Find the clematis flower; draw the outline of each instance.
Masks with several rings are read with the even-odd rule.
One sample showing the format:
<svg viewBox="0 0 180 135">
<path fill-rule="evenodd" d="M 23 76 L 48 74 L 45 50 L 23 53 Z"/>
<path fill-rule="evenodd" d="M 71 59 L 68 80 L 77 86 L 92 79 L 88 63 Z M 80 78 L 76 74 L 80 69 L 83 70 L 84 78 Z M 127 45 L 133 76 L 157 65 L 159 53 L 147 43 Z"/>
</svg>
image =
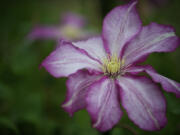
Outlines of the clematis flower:
<svg viewBox="0 0 180 135">
<path fill-rule="evenodd" d="M 65 101 L 62 106 L 71 116 L 77 111 L 81 109 L 86 108 L 91 117 L 93 127 L 101 131 L 105 131 L 110 129 L 119 122 L 123 114 L 119 104 L 121 104 L 127 112 L 128 116 L 136 125 L 145 130 L 158 130 L 164 127 L 167 122 L 166 115 L 166 104 L 165 99 L 159 87 L 154 83 L 156 82 L 161 84 L 165 91 L 175 93 L 177 97 L 180 97 L 180 84 L 159 74 L 151 67 L 146 65 L 144 66 L 138 66 L 139 63 L 145 61 L 148 55 L 154 52 L 170 52 L 175 50 L 178 46 L 180 40 L 175 34 L 173 27 L 152 23 L 146 26 L 143 26 L 136 10 L 137 1 L 133 1 L 126 5 L 116 7 L 106 16 L 103 22 L 102 35 L 103 36 L 91 38 L 85 41 L 72 42 L 61 41 L 59 46 L 42 62 L 42 66 L 45 67 L 48 72 L 55 77 L 68 77 L 67 84 L 67 95 Z M 145 71 L 152 79 L 152 80 L 144 76 L 139 76 L 138 73 Z"/>
<path fill-rule="evenodd" d="M 61 19 L 61 23 L 57 26 L 37 26 L 29 33 L 28 37 L 30 40 L 45 39 L 43 40 L 48 39 L 56 40 L 58 39 L 71 40 L 75 40 L 83 38 L 86 38 L 91 35 L 90 34 L 89 32 L 84 30 L 85 25 L 86 23 L 85 19 L 81 16 L 73 13 L 65 13 Z"/>
</svg>

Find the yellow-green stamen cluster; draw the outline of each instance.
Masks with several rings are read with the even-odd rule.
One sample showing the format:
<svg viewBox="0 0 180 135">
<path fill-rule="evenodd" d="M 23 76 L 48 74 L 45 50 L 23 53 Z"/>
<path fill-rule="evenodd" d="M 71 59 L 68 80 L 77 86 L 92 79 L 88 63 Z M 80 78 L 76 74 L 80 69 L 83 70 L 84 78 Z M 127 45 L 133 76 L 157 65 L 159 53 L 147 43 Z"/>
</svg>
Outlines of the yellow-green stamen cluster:
<svg viewBox="0 0 180 135">
<path fill-rule="evenodd" d="M 109 56 L 103 60 L 103 65 L 102 69 L 105 75 L 109 75 L 107 76 L 114 78 L 118 76 L 119 75 L 121 75 L 122 71 L 123 70 L 121 70 L 124 64 L 124 60 L 120 60 L 117 56 L 118 55 L 113 54 L 115 55 Z"/>
</svg>

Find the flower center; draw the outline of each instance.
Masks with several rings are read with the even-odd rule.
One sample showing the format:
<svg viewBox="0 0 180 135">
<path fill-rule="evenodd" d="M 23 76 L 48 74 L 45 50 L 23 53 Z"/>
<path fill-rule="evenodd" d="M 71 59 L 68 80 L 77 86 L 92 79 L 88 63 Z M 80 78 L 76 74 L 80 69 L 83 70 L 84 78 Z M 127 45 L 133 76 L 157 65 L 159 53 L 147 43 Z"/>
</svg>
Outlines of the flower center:
<svg viewBox="0 0 180 135">
<path fill-rule="evenodd" d="M 74 26 L 67 26 L 69 25 L 65 26 L 62 28 L 61 29 L 61 30 L 65 37 L 66 36 L 70 38 L 75 39 L 79 36 L 81 35 L 80 29 Z"/>
<path fill-rule="evenodd" d="M 112 78 L 116 78 L 118 76 L 123 74 L 123 70 L 122 69 L 124 65 L 124 60 L 120 60 L 115 53 L 114 55 L 110 56 L 109 56 L 103 60 L 103 64 L 102 69 L 105 75 L 106 75 Z"/>
</svg>

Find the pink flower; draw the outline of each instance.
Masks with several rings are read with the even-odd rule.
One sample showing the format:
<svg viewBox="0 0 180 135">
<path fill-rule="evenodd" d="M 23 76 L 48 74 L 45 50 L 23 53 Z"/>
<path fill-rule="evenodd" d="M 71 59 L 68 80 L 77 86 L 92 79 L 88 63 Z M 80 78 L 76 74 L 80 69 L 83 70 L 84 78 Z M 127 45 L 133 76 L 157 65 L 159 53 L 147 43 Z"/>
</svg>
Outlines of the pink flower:
<svg viewBox="0 0 180 135">
<path fill-rule="evenodd" d="M 150 53 L 157 52 L 170 52 L 176 49 L 180 41 L 178 37 L 176 36 L 172 27 L 152 23 L 146 26 L 142 26 L 142 24 L 135 7 L 137 1 L 134 1 L 128 4 L 114 8 L 105 18 L 103 24 L 102 36 L 91 38 L 85 41 L 74 42 L 72 43 L 64 41 L 61 41 L 59 47 L 54 51 L 43 61 L 42 66 L 45 67 L 48 72 L 55 77 L 69 77 L 67 84 L 67 94 L 66 99 L 62 106 L 71 116 L 80 109 L 86 108 L 91 117 L 92 121 L 93 127 L 101 131 L 105 131 L 111 129 L 122 118 L 122 111 L 120 107 L 120 103 L 125 109 L 130 119 L 141 128 L 145 130 L 158 130 L 164 127 L 167 121 L 166 116 L 166 106 L 165 99 L 159 87 L 154 82 L 159 82 L 166 91 L 175 93 L 177 97 L 180 97 L 180 84 L 157 73 L 149 66 L 137 66 L 137 64 L 144 61 Z M 138 76 L 141 71 L 145 71 L 148 75 L 152 77 L 152 80 L 146 77 Z"/>
<path fill-rule="evenodd" d="M 56 40 L 60 39 L 69 40 L 75 40 L 83 38 L 86 38 L 90 36 L 90 33 L 84 30 L 84 27 L 86 23 L 83 17 L 79 15 L 71 13 L 65 13 L 61 19 L 61 23 L 57 26 L 36 26 L 35 29 L 34 27 L 30 33 L 29 32 L 28 38 L 32 40 L 41 39 L 49 39 Z"/>
</svg>

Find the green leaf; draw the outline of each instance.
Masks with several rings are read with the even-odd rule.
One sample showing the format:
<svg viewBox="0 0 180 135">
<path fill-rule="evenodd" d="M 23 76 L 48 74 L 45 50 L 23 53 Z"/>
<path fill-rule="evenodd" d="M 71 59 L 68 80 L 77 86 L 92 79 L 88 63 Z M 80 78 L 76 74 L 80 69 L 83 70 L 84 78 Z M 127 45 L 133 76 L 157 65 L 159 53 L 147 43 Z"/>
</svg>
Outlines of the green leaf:
<svg viewBox="0 0 180 135">
<path fill-rule="evenodd" d="M 12 121 L 9 119 L 5 117 L 0 117 L 0 127 L 4 129 L 7 128 L 8 130 L 12 130 L 14 133 L 18 135 L 19 133 L 19 132 L 16 126 L 13 122 L 14 121 Z M 0 131 L 0 133 L 1 133 L 1 132 Z"/>
</svg>

